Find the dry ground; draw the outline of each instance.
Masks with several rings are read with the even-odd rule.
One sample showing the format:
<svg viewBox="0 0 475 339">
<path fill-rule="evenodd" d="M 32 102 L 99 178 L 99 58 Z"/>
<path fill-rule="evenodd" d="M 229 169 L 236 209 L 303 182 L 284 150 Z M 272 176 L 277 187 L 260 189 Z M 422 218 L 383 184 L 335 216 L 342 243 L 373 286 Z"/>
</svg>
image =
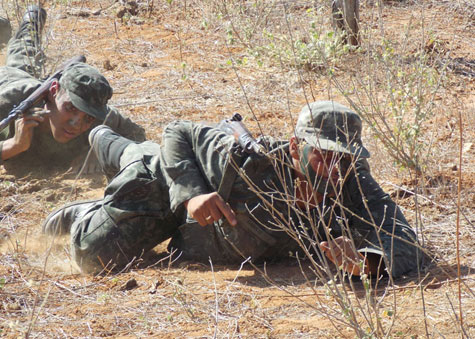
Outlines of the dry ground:
<svg viewBox="0 0 475 339">
<path fill-rule="evenodd" d="M 15 176 L 4 171 L 0 175 L 0 337 L 182 337 L 309 338 L 354 337 L 355 333 L 328 290 L 332 288 L 316 280 L 308 269 L 308 282 L 295 261 L 265 266 L 267 275 L 262 274 L 263 267 L 214 266 L 187 262 L 170 263 L 163 245 L 124 273 L 96 277 L 80 274 L 71 262 L 66 239 L 52 240 L 41 236 L 39 231 L 42 220 L 55 207 L 72 200 L 100 197 L 106 181 L 100 174 L 77 177 L 72 173 L 36 173 L 26 176 Z M 175 119 L 217 122 L 237 111 L 246 116 L 253 131 L 259 133 L 248 103 L 266 133 L 285 139 L 292 134 L 291 111 L 294 117 L 306 100 L 333 98 L 345 102 L 344 98 L 330 81 L 316 70 L 295 69 L 266 58 L 262 64 L 248 57 L 248 50 L 235 34 L 245 23 L 235 22 L 234 42 L 230 41 L 229 20 L 216 14 L 216 1 L 137 1 L 143 6 L 137 16 L 127 12 L 120 18 L 121 5 L 112 1 L 58 1 L 48 1 L 49 16 L 46 29 L 45 44 L 51 64 L 77 54 L 86 54 L 89 63 L 101 69 L 116 90 L 111 103 L 145 127 L 149 139 L 159 142 L 163 126 Z M 383 280 L 368 297 L 359 281 L 339 283 L 339 289 L 348 291 L 348 299 L 363 310 L 358 317 L 363 330 L 370 332 L 362 315 L 380 319 L 383 329 L 372 336 L 454 338 L 475 336 L 474 289 L 475 158 L 474 133 L 475 116 L 473 63 L 475 59 L 473 9 L 467 1 L 397 2 L 386 2 L 380 12 L 375 3 L 362 2 L 362 19 L 372 23 L 370 28 L 381 33 L 381 19 L 389 38 L 402 39 L 409 23 L 428 34 L 415 41 L 405 51 L 409 56 L 418 43 L 432 47 L 429 37 L 435 37 L 437 51 L 454 60 L 472 61 L 472 67 L 459 63 L 460 69 L 449 70 L 437 98 L 436 116 L 428 118 L 425 133 L 434 142 L 426 154 L 430 157 L 429 182 L 415 180 L 410 171 L 395 166 L 380 143 L 367 132 L 366 143 L 373 155 L 371 164 L 375 177 L 398 200 L 411 223 L 416 225 L 434 260 L 426 264 L 420 274 L 403 278 L 392 285 Z M 460 238 L 461 275 L 457 277 L 456 228 L 459 135 L 458 131 L 459 111 L 463 121 L 463 145 Z M 363 52 L 346 54 L 336 69 L 336 78 L 343 83 L 349 82 L 351 74 L 364 74 L 368 55 Z M 288 7 L 290 17 L 304 16 L 311 2 L 299 1 Z M 15 23 L 15 1 L 2 0 L 3 12 L 7 11 Z M 277 8 L 265 19 L 271 21 L 283 13 L 282 2 L 268 2 Z M 460 330 L 459 300 L 462 304 L 464 329 Z M 402 194 L 401 187 L 411 191 L 419 189 L 420 195 Z M 376 316 L 370 306 L 378 303 Z"/>
</svg>

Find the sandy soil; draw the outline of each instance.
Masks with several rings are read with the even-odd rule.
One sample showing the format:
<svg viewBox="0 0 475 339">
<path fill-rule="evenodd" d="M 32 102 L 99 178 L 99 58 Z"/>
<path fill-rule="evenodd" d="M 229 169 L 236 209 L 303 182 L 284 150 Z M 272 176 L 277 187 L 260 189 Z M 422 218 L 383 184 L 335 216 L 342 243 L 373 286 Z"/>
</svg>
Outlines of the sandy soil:
<svg viewBox="0 0 475 339">
<path fill-rule="evenodd" d="M 433 138 L 432 165 L 426 180 L 415 180 L 411 173 L 394 165 L 381 145 L 367 134 L 365 142 L 373 155 L 371 165 L 377 179 L 400 204 L 411 223 L 418 226 L 434 262 L 427 262 L 422 271 L 391 283 L 385 279 L 368 294 L 360 281 L 343 281 L 333 286 L 317 280 L 305 261 L 302 268 L 294 261 L 264 266 L 217 266 L 185 262 L 171 262 L 163 243 L 124 273 L 99 276 L 82 275 L 69 259 L 68 239 L 50 239 L 39 234 L 41 222 L 54 208 L 73 200 L 100 198 L 107 180 L 100 174 L 77 176 L 73 173 L 38 171 L 19 176 L 0 168 L 0 337 L 148 337 L 171 338 L 183 337 L 304 338 L 355 337 L 355 332 L 332 291 L 346 292 L 343 299 L 357 311 L 360 327 L 369 334 L 377 318 L 383 330 L 373 331 L 373 337 L 410 338 L 454 338 L 475 336 L 474 289 L 475 158 L 474 51 L 473 18 L 454 4 L 442 1 L 433 1 L 423 6 L 416 2 L 387 2 L 380 16 L 389 37 L 402 40 L 408 25 L 427 30 L 427 46 L 444 50 L 445 55 L 453 60 L 472 61 L 471 67 L 460 63 L 461 74 L 451 70 L 436 99 L 439 114 L 429 119 L 427 135 Z M 77 54 L 85 54 L 89 63 L 100 69 L 114 87 L 113 105 L 146 128 L 148 138 L 159 142 L 162 128 L 175 118 L 215 123 L 237 111 L 246 116 L 248 125 L 257 135 L 260 130 L 251 113 L 252 109 L 265 133 L 284 138 L 292 135 L 292 121 L 307 98 L 346 100 L 324 76 L 310 70 L 301 75 L 296 69 L 267 61 L 260 66 L 253 60 L 242 62 L 248 51 L 241 43 L 229 44 L 225 21 L 213 14 L 213 1 L 141 1 L 137 15 L 133 15 L 130 2 L 101 1 L 53 1 L 47 5 L 49 14 L 45 37 L 45 48 L 50 57 L 49 66 Z M 455 230 L 457 213 L 458 153 L 458 111 L 464 122 L 460 232 L 461 274 L 457 274 Z M 352 53 L 336 69 L 338 80 L 345 82 L 365 64 L 365 53 Z M 368 21 L 379 12 L 366 1 L 362 6 L 362 17 Z M 290 8 L 290 13 L 296 16 L 305 14 L 309 4 Z M 13 1 L 2 1 L 4 9 L 14 18 Z M 400 187 L 412 191 L 420 188 L 421 195 L 404 194 Z M 459 305 L 461 299 L 464 330 L 460 330 Z M 230 60 L 241 60 L 234 69 Z M 417 21 L 422 15 L 427 28 Z M 408 56 L 414 46 L 408 45 Z M 429 41 L 435 36 L 436 46 Z"/>
</svg>

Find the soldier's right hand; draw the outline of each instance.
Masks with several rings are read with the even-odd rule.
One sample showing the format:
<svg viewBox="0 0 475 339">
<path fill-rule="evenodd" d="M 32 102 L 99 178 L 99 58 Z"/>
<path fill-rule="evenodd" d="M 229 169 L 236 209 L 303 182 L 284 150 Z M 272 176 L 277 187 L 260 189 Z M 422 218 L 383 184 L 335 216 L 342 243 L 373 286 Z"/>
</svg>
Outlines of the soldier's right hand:
<svg viewBox="0 0 475 339">
<path fill-rule="evenodd" d="M 31 144 L 34 128 L 44 121 L 49 113 L 49 111 L 39 108 L 34 108 L 31 112 L 23 117 L 16 120 L 15 123 L 15 134 L 13 140 L 15 148 L 20 152 L 23 152 L 29 149 Z"/>
<path fill-rule="evenodd" d="M 189 215 L 197 221 L 201 226 L 205 226 L 219 220 L 224 216 L 233 227 L 238 223 L 234 212 L 229 205 L 222 198 L 217 192 L 212 192 L 214 193 L 205 194 L 194 197 L 184 203 Z"/>
<path fill-rule="evenodd" d="M 48 115 L 50 111 L 39 109 L 35 109 L 32 114 L 25 115 L 24 117 L 20 118 L 15 121 L 15 135 L 8 139 L 3 142 L 3 146 L 1 152 L 1 156 L 2 160 L 6 160 L 26 151 L 30 148 L 33 135 L 34 128 L 38 126 L 41 122 L 45 121 L 47 113 Z"/>
</svg>

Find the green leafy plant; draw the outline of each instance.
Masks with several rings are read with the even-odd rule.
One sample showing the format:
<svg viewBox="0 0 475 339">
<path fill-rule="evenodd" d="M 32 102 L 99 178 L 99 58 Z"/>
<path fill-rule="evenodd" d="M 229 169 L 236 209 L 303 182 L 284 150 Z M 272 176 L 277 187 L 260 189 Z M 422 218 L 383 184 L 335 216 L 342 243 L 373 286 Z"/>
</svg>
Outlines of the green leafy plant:
<svg viewBox="0 0 475 339">
<path fill-rule="evenodd" d="M 420 173 L 425 170 L 430 163 L 430 154 L 432 140 L 427 134 L 427 128 L 436 107 L 436 98 L 440 91 L 440 86 L 444 79 L 444 74 L 437 71 L 430 62 L 426 52 L 422 49 L 409 58 L 395 51 L 399 49 L 390 40 L 383 40 L 379 49 L 375 48 L 370 51 L 372 58 L 368 58 L 364 66 L 367 71 L 363 78 L 360 74 L 352 79 L 352 83 L 343 83 L 335 77 L 331 78 L 341 92 L 348 100 L 353 109 L 357 111 L 370 128 L 375 136 L 384 146 L 395 162 L 403 167 Z"/>
</svg>

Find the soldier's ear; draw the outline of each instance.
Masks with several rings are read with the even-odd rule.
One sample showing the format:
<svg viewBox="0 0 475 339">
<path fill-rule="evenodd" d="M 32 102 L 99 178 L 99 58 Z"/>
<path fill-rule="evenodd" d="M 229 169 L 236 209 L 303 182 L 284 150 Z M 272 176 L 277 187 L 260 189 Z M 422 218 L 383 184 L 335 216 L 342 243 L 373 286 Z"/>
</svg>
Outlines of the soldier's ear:
<svg viewBox="0 0 475 339">
<path fill-rule="evenodd" d="M 54 98 L 55 97 L 59 94 L 60 86 L 58 81 L 57 80 L 53 80 L 49 88 L 50 95 Z"/>
<path fill-rule="evenodd" d="M 299 160 L 300 158 L 299 154 L 299 150 L 298 139 L 294 136 L 292 136 L 289 141 L 289 152 L 292 158 Z"/>
</svg>

